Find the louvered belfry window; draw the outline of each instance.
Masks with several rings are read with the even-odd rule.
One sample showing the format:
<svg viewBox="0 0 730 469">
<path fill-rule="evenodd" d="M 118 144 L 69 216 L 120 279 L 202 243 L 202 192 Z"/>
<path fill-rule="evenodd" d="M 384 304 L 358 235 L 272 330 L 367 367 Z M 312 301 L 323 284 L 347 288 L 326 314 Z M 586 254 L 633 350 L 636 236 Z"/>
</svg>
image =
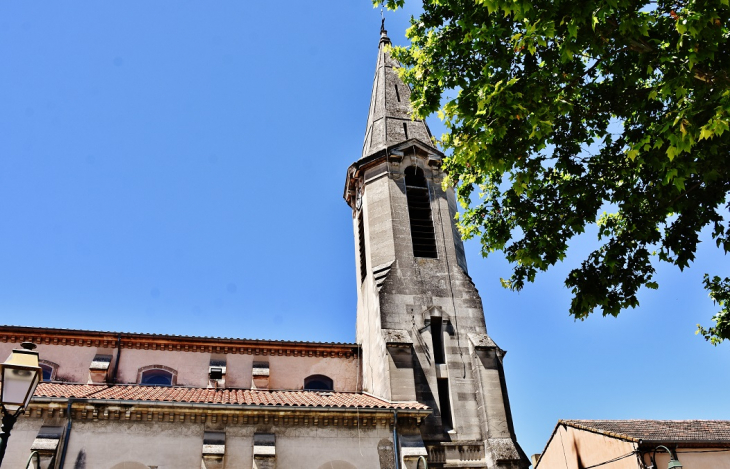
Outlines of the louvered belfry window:
<svg viewBox="0 0 730 469">
<path fill-rule="evenodd" d="M 414 257 L 437 258 L 437 254 L 434 229 L 432 218 L 430 199 L 428 187 L 423 171 L 416 166 L 410 166 L 405 172 L 406 192 Z"/>
</svg>

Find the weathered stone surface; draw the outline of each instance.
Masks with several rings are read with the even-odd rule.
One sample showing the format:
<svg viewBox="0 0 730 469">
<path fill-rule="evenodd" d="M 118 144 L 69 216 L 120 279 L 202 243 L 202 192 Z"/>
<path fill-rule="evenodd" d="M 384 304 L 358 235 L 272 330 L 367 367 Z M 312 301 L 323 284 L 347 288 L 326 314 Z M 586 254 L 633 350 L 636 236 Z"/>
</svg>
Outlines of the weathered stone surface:
<svg viewBox="0 0 730 469">
<path fill-rule="evenodd" d="M 358 288 L 358 341 L 363 347 L 363 389 L 390 399 L 415 399 L 435 409 L 420 425 L 421 438 L 430 444 L 458 444 L 446 453 L 455 467 L 474 463 L 474 456 L 491 468 L 496 458 L 485 452 L 485 442 L 490 438 L 505 438 L 514 443 L 515 437 L 512 427 L 501 361 L 497 355 L 501 351 L 487 334 L 481 298 L 468 273 L 463 246 L 454 222 L 456 200 L 452 189 L 443 190 L 440 183 L 446 175 L 439 168 L 440 158 L 436 149 L 410 140 L 427 138 L 430 134 L 424 122 L 406 120 L 410 112 L 405 93 L 396 95 L 407 88 L 392 70 L 396 65 L 382 48 L 379 55 L 362 160 L 351 167 L 350 175 L 357 179 L 347 183 L 362 189 L 366 195 L 363 206 L 368 265 L 388 265 L 387 273 L 375 279 L 371 271 Z M 414 164 L 426 177 L 435 239 L 436 258 L 414 257 L 405 170 Z M 435 363 L 436 340 L 445 357 L 445 363 Z M 441 334 L 432 336 L 432 320 L 439 320 Z M 517 460 L 519 467 L 528 467 L 529 461 Z M 439 395 L 439 389 L 446 389 L 449 394 Z M 450 413 L 452 422 L 442 420 Z M 469 442 L 465 447 L 458 446 L 459 442 Z"/>
<path fill-rule="evenodd" d="M 393 447 L 393 442 L 388 439 L 383 439 L 379 441 L 377 448 L 378 452 L 379 464 L 379 469 L 394 469 L 395 465 L 395 459 Z"/>
<path fill-rule="evenodd" d="M 36 438 L 31 446 L 31 451 L 55 451 L 59 444 L 59 439 Z"/>
<path fill-rule="evenodd" d="M 504 461 L 519 461 L 521 456 L 514 442 L 511 438 L 492 438 L 487 441 L 491 450 L 495 460 L 499 462 Z"/>
<path fill-rule="evenodd" d="M 409 345 L 413 343 L 407 330 L 401 329 L 385 329 L 382 331 L 384 339 L 387 344 L 396 344 Z"/>
</svg>

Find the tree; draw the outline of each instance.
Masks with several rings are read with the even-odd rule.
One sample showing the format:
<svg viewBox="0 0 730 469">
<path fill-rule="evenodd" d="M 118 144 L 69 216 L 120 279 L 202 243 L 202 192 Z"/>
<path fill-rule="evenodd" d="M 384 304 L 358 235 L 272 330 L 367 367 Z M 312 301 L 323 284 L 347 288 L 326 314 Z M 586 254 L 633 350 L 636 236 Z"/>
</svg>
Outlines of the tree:
<svg viewBox="0 0 730 469">
<path fill-rule="evenodd" d="M 439 143 L 448 154 L 444 167 L 464 209 L 458 221 L 463 238 L 480 237 L 483 256 L 501 250 L 513 266 L 512 276 L 502 284 L 516 291 L 565 257 L 570 239 L 597 224 L 599 245 L 564 281 L 573 294 L 569 314 L 582 320 L 598 308 L 605 315 L 617 315 L 625 308 L 638 306 L 637 293 L 641 287 L 658 288 L 654 278 L 656 262 L 665 261 L 684 269 L 694 259 L 701 229 L 709 226 L 718 248 L 727 253 L 730 248 L 728 191 L 730 187 L 730 87 L 729 0 L 424 0 L 421 17 L 411 19 L 409 48 L 393 48 L 393 56 L 402 63 L 401 76 L 412 88 L 413 113 L 421 119 L 436 111 L 448 130 Z M 715 345 L 730 337 L 730 278 L 705 277 L 705 286 L 721 308 L 712 327 L 697 330 Z M 403 0 L 374 1 L 391 9 L 403 6 Z"/>
</svg>

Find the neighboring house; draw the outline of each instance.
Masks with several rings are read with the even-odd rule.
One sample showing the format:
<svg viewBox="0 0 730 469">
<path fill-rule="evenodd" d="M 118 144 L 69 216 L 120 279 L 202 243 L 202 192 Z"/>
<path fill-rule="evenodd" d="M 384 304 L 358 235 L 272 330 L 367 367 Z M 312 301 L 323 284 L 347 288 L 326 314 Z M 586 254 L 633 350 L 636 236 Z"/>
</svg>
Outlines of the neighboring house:
<svg viewBox="0 0 730 469">
<path fill-rule="evenodd" d="M 592 468 L 613 469 L 665 469 L 679 466 L 675 462 L 670 466 L 670 456 L 665 449 L 672 451 L 672 458 L 679 462 L 683 469 L 730 469 L 730 421 L 710 420 L 559 420 L 542 454 L 533 456 L 533 460 L 540 457 L 534 469 L 587 469 Z"/>
<path fill-rule="evenodd" d="M 410 118 L 409 88 L 399 79 L 386 32 L 382 29 L 363 151 L 346 172 L 344 197 L 351 209 L 356 249 L 357 311 L 357 345 L 175 336 L 7 326 L 0 327 L 0 353 L 7 354 L 22 341 L 38 343 L 44 378 L 26 414 L 15 425 L 3 467 L 22 469 L 32 449 L 41 451 L 43 468 L 84 469 L 250 469 L 412 469 L 425 459 L 429 468 L 525 469 L 530 463 L 516 442 L 503 367 L 504 353 L 487 333 L 481 298 L 467 271 L 463 246 L 454 222 L 457 207 L 453 189 L 443 187 L 442 155 L 435 147 L 425 122 Z M 310 166 L 315 169 L 318 161 L 313 155 Z"/>
</svg>

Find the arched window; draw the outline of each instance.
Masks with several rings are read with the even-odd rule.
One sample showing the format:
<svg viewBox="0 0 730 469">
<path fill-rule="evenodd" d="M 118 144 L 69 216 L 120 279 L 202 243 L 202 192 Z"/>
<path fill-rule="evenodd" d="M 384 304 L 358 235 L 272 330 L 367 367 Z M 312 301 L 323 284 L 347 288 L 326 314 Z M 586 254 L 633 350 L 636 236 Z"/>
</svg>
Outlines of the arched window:
<svg viewBox="0 0 730 469">
<path fill-rule="evenodd" d="M 406 193 L 414 257 L 437 258 L 437 254 L 433 221 L 432 219 L 431 204 L 427 181 L 424 175 L 423 170 L 416 166 L 411 166 L 405 170 Z"/>
<path fill-rule="evenodd" d="M 138 373 L 138 382 L 143 385 L 166 386 L 171 386 L 176 384 L 177 372 L 171 368 L 158 365 L 152 365 L 140 369 Z"/>
<path fill-rule="evenodd" d="M 151 385 L 168 386 L 172 385 L 172 373 L 164 370 L 156 369 L 151 369 L 153 370 L 148 370 L 142 373 L 140 384 Z"/>
<path fill-rule="evenodd" d="M 56 363 L 51 362 L 47 360 L 39 360 L 39 365 L 42 370 L 42 381 L 46 382 L 55 380 L 58 367 Z"/>
<path fill-rule="evenodd" d="M 333 380 L 327 376 L 321 375 L 312 375 L 304 379 L 304 390 L 320 390 L 329 391 L 333 390 Z"/>
</svg>

